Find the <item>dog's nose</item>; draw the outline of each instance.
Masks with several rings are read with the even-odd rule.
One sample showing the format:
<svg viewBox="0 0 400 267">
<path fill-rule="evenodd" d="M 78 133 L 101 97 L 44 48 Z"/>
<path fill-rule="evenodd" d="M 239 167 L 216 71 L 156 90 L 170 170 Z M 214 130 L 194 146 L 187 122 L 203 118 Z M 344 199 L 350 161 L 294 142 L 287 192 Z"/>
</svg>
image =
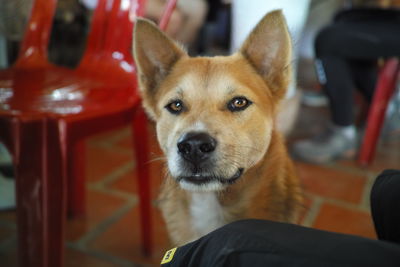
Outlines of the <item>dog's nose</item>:
<svg viewBox="0 0 400 267">
<path fill-rule="evenodd" d="M 178 150 L 182 157 L 194 164 L 197 164 L 205 160 L 207 160 L 215 149 L 217 144 L 216 140 L 208 134 L 203 132 L 189 132 L 181 137 L 177 144 Z"/>
</svg>

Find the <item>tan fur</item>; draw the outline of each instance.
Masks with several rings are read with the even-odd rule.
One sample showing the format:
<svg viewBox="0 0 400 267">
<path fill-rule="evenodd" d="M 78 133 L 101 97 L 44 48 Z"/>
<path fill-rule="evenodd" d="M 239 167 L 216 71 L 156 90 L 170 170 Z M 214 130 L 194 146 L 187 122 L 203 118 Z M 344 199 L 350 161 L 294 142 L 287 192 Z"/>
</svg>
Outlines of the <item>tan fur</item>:
<svg viewBox="0 0 400 267">
<path fill-rule="evenodd" d="M 228 57 L 204 57 L 190 58 L 183 50 L 147 20 L 137 20 L 134 39 L 134 53 L 139 73 L 139 81 L 145 109 L 157 125 L 157 137 L 161 147 L 168 160 L 168 176 L 163 186 L 159 204 L 165 219 L 172 240 L 175 244 L 180 245 L 195 239 L 216 227 L 235 220 L 247 218 L 256 218 L 287 222 L 294 222 L 302 202 L 302 196 L 298 181 L 280 135 L 273 127 L 279 102 L 285 93 L 290 72 L 291 44 L 285 21 L 280 11 L 275 11 L 265 16 L 252 32 L 238 53 Z M 232 185 L 220 185 L 199 187 L 189 186 L 190 191 L 182 189 L 183 185 L 176 180 L 182 171 L 176 146 L 179 138 L 188 131 L 205 131 L 218 141 L 212 174 L 227 179 L 233 176 L 239 168 L 244 168 L 244 174 Z M 254 103 L 241 112 L 232 112 L 227 109 L 227 104 L 233 97 L 244 96 Z M 178 115 L 170 114 L 164 107 L 173 99 L 181 99 L 185 104 L 186 110 Z M 216 213 L 215 218 L 210 214 L 210 228 L 207 223 L 197 222 L 201 216 L 194 217 L 193 209 L 200 209 L 200 215 L 209 208 Z M 214 207 L 198 207 L 199 201 L 204 195 Z"/>
</svg>

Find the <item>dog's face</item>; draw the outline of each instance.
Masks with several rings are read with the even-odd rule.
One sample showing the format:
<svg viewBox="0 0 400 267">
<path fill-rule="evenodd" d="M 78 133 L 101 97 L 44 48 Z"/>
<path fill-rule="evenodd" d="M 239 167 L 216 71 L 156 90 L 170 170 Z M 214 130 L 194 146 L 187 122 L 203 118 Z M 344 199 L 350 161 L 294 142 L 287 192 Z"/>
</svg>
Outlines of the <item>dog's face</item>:
<svg viewBox="0 0 400 267">
<path fill-rule="evenodd" d="M 150 117 L 156 121 L 158 141 L 168 160 L 168 166 L 171 176 L 177 180 L 182 188 L 197 191 L 209 191 L 222 190 L 237 180 L 249 169 L 260 161 L 268 151 L 277 103 L 284 94 L 288 82 L 290 54 L 290 40 L 284 19 L 278 10 L 265 16 L 250 35 L 239 52 L 229 57 L 197 58 L 188 57 L 184 51 L 149 22 L 145 20 L 137 20 L 134 39 L 134 54 L 138 68 L 140 85 L 144 106 Z"/>
</svg>

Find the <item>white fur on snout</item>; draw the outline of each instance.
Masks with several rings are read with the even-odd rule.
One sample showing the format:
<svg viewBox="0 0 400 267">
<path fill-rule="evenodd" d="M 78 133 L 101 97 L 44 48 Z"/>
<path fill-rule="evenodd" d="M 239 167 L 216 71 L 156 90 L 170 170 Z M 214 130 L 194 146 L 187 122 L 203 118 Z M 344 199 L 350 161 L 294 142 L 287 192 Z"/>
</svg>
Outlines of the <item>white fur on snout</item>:
<svg viewBox="0 0 400 267">
<path fill-rule="evenodd" d="M 178 131 L 183 133 L 179 136 L 174 136 L 172 133 L 168 138 L 169 147 L 168 150 L 168 165 L 170 173 L 173 177 L 186 176 L 191 175 L 184 171 L 181 165 L 182 159 L 178 152 L 177 145 L 179 139 L 186 134 L 190 132 L 204 132 L 208 133 L 206 125 L 201 121 L 196 121 L 196 122 L 182 130 Z M 178 129 L 174 129 L 174 132 L 177 132 Z"/>
<path fill-rule="evenodd" d="M 196 231 L 201 236 L 205 235 L 223 225 L 225 221 L 224 218 L 223 208 L 221 206 L 215 193 L 211 192 L 195 192 L 191 194 L 190 209 L 192 224 Z"/>
<path fill-rule="evenodd" d="M 183 180 L 182 179 L 179 183 L 180 187 L 185 190 L 196 192 L 212 192 L 219 191 L 225 189 L 227 185 L 220 183 L 222 182 L 216 181 L 210 181 L 206 183 L 202 184 L 196 184 Z"/>
<path fill-rule="evenodd" d="M 186 132 L 192 132 L 190 131 L 197 132 L 204 132 L 208 133 L 208 131 L 206 125 L 201 121 L 196 121 L 193 125 L 186 130 Z"/>
<path fill-rule="evenodd" d="M 168 157 L 168 165 L 169 171 L 172 176 L 176 178 L 182 175 L 182 169 L 180 165 L 181 158 L 178 152 L 178 149 L 176 148 L 172 148 L 174 149 L 171 149 L 169 154 Z"/>
</svg>

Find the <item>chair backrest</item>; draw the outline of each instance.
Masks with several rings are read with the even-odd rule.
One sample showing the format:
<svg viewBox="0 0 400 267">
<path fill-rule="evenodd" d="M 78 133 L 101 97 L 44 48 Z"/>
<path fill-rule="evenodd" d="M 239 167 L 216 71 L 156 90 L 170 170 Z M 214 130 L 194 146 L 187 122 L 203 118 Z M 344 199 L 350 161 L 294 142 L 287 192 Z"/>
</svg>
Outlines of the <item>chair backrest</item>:
<svg viewBox="0 0 400 267">
<path fill-rule="evenodd" d="M 90 32 L 88 38 L 85 52 L 80 64 L 79 68 L 85 68 L 87 65 L 100 60 L 104 60 L 104 57 L 112 58 L 126 61 L 130 63 L 133 61 L 130 51 L 131 41 L 134 21 L 137 16 L 143 15 L 143 8 L 145 0 L 98 0 L 98 4 L 92 19 Z"/>
<path fill-rule="evenodd" d="M 104 30 L 106 27 L 106 20 L 109 7 L 107 4 L 107 0 L 97 0 L 97 5 L 93 15 L 90 27 L 89 35 L 87 39 L 85 52 L 80 62 L 80 66 L 85 65 L 95 59 L 96 55 L 99 55 L 103 47 L 104 34 Z"/>
<path fill-rule="evenodd" d="M 31 12 L 30 18 L 27 24 L 23 40 L 22 40 L 18 57 L 14 66 L 19 67 L 35 67 L 47 64 L 47 51 L 52 25 L 57 0 L 35 0 Z"/>
<path fill-rule="evenodd" d="M 144 6 L 145 0 L 97 0 L 97 6 L 92 19 L 90 30 L 84 55 L 79 66 L 83 67 L 88 64 L 98 60 L 104 60 L 103 56 L 112 57 L 116 59 L 122 59 L 130 63 L 134 62 L 131 55 L 131 42 L 134 20 L 139 16 L 144 15 Z M 36 67 L 48 64 L 48 45 L 54 16 L 56 8 L 57 0 L 34 0 L 30 18 L 27 24 L 26 31 L 23 38 L 18 58 L 15 64 L 18 67 Z M 169 19 L 176 4 L 177 0 L 168 0 L 164 13 L 160 21 L 160 27 L 163 31 L 167 26 Z"/>
<path fill-rule="evenodd" d="M 132 37 L 133 29 L 133 23 L 137 16 L 142 16 L 141 11 L 142 13 L 143 9 L 138 7 L 143 6 L 144 1 L 136 0 L 137 1 L 125 0 L 114 0 L 115 3 L 111 12 L 110 16 L 110 20 L 107 28 L 105 44 L 105 52 L 110 53 L 119 52 L 124 56 L 127 61 L 132 61 L 131 50 Z"/>
<path fill-rule="evenodd" d="M 86 49 L 82 62 L 92 61 L 97 56 L 104 52 L 109 53 L 117 52 L 123 55 L 127 61 L 132 61 L 129 50 L 132 36 L 133 23 L 135 18 L 143 14 L 144 0 L 97 0 L 97 6 L 94 13 L 87 42 Z M 31 13 L 21 45 L 18 58 L 14 66 L 23 67 L 34 67 L 41 66 L 48 63 L 48 45 L 55 12 L 57 4 L 57 0 L 34 0 Z"/>
</svg>

